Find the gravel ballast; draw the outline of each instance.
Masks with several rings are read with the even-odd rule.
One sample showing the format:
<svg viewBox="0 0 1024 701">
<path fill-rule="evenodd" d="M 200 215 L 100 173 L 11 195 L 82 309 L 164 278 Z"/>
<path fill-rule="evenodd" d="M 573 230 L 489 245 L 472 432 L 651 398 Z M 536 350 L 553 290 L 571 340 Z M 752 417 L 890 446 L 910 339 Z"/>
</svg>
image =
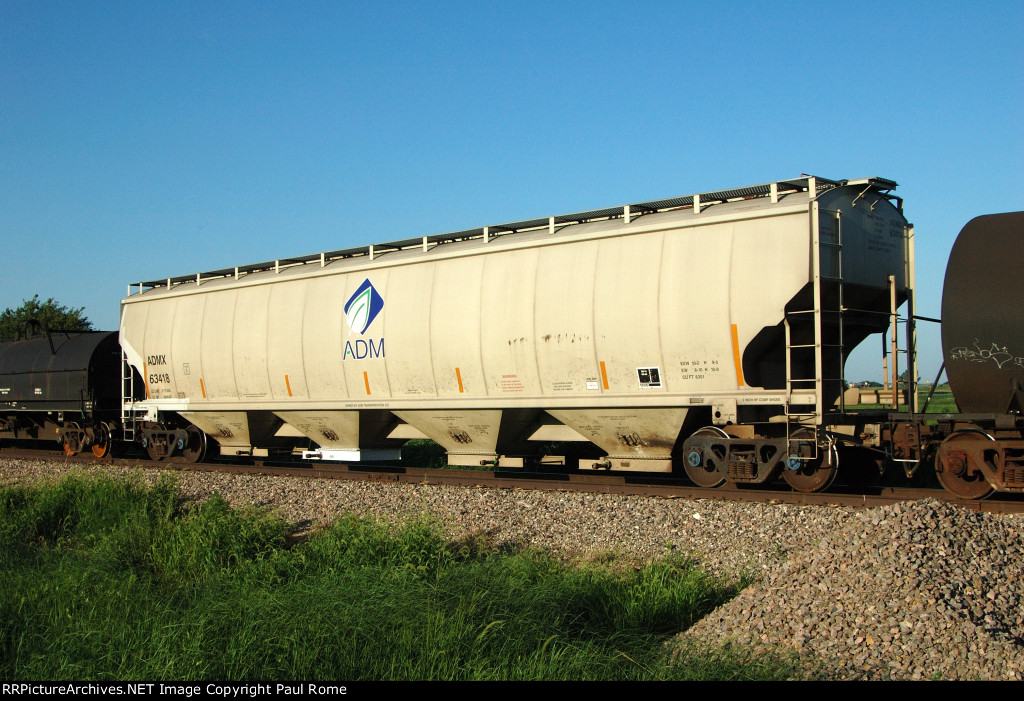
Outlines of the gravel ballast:
<svg viewBox="0 0 1024 701">
<path fill-rule="evenodd" d="M 287 520 L 313 529 L 346 512 L 396 521 L 426 517 L 445 527 L 453 538 L 484 536 L 491 544 L 534 547 L 575 559 L 603 558 L 610 553 L 626 561 L 645 561 L 674 552 L 690 555 L 711 573 L 732 580 L 746 574 L 754 583 L 681 636 L 681 640 L 709 645 L 734 644 L 759 652 L 796 658 L 808 676 L 829 679 L 1024 679 L 1024 539 L 1020 532 L 1020 517 L 973 513 L 933 500 L 858 511 L 848 508 L 669 499 L 562 492 L 546 492 L 237 475 L 175 471 L 182 495 L 199 500 L 217 491 L 234 506 L 253 505 L 270 508 Z M 84 470 L 77 465 L 0 458 L 0 484 L 22 483 Z M 160 478 L 160 471 L 91 466 L 84 471 L 129 476 L 149 484 Z"/>
</svg>

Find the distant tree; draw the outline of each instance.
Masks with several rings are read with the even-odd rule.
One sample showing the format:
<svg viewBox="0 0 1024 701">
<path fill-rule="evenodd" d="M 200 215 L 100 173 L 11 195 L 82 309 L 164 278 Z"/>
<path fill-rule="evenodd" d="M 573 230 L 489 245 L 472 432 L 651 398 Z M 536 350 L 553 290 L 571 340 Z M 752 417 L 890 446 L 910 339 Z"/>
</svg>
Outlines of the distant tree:
<svg viewBox="0 0 1024 701">
<path fill-rule="evenodd" d="M 0 313 L 0 339 L 13 339 L 17 337 L 21 323 L 30 319 L 36 319 L 45 323 L 50 330 L 73 331 L 86 331 L 93 330 L 93 325 L 83 314 L 84 308 L 74 309 L 61 305 L 51 298 L 41 303 L 37 294 L 30 300 L 24 300 L 20 308 L 14 309 L 8 308 Z"/>
<path fill-rule="evenodd" d="M 898 380 L 899 382 L 904 384 L 909 382 L 910 377 L 910 373 L 908 369 L 900 373 Z M 920 382 L 921 378 L 917 377 L 916 381 Z"/>
</svg>

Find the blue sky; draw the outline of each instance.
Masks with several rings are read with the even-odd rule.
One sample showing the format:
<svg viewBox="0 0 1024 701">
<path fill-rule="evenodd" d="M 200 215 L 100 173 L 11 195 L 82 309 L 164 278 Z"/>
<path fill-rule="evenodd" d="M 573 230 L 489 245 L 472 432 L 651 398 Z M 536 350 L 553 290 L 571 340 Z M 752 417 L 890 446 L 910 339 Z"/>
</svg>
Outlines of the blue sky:
<svg viewBox="0 0 1024 701">
<path fill-rule="evenodd" d="M 4 0 L 0 4 L 0 238 L 3 242 L 0 307 L 14 307 L 34 294 L 82 307 L 98 328 L 116 328 L 119 300 L 130 282 L 507 221 L 772 181 L 810 173 L 832 178 L 886 177 L 895 180 L 917 234 L 919 314 L 938 317 L 946 257 L 958 230 L 975 215 L 1024 209 L 1024 2 L 821 3 L 549 2 L 318 3 L 248 2 L 63 2 Z M 880 378 L 879 342 L 849 363 L 848 379 Z M 941 361 L 937 332 L 921 334 L 921 375 L 931 380 Z"/>
</svg>

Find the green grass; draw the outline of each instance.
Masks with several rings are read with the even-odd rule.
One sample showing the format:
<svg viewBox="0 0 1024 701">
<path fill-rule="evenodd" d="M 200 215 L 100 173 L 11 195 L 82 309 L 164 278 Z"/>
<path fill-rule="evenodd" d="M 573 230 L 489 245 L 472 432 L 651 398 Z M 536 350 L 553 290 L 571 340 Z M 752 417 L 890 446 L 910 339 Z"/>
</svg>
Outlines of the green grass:
<svg viewBox="0 0 1024 701">
<path fill-rule="evenodd" d="M 927 413 L 935 413 L 939 414 L 952 413 L 956 413 L 959 411 L 951 391 L 946 384 L 936 389 L 931 398 L 927 407 Z M 925 402 L 928 398 L 928 394 L 929 388 L 921 388 L 918 393 L 919 401 L 919 407 L 924 407 Z"/>
<path fill-rule="evenodd" d="M 928 405 L 926 413 L 933 414 L 957 413 L 958 409 L 948 385 L 943 384 L 936 388 Z M 880 410 L 891 408 L 891 404 L 877 403 L 875 404 L 862 404 L 846 405 L 846 411 L 852 411 L 870 409 Z M 930 387 L 918 387 L 918 403 L 919 409 L 924 408 Z M 907 404 L 900 404 L 898 410 L 904 412 L 909 410 Z M 891 392 L 885 395 L 891 400 Z"/>
<path fill-rule="evenodd" d="M 121 480 L 69 478 L 50 486 L 0 490 L 0 677 L 9 680 L 75 679 L 86 680 L 317 679 L 326 680 L 615 679 L 778 679 L 793 671 L 773 660 L 749 659 L 741 652 L 691 650 L 673 663 L 664 643 L 736 593 L 676 558 L 643 567 L 569 566 L 537 552 L 510 552 L 473 541 L 451 543 L 426 523 L 397 527 L 346 517 L 305 540 L 291 537 L 288 524 L 260 513 L 232 511 L 218 496 L 186 509 L 170 481 L 149 490 Z"/>
</svg>

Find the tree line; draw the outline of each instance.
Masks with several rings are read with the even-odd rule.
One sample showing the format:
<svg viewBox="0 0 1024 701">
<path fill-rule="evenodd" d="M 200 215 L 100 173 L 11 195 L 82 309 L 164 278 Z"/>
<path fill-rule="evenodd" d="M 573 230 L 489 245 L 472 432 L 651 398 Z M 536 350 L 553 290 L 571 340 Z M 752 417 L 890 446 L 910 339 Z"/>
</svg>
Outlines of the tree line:
<svg viewBox="0 0 1024 701">
<path fill-rule="evenodd" d="M 9 340 L 17 338 L 22 324 L 28 320 L 33 319 L 43 322 L 51 331 L 89 331 L 94 330 L 92 323 L 84 316 L 84 307 L 72 308 L 59 304 L 53 297 L 40 302 L 38 295 L 34 295 L 32 299 L 23 301 L 17 309 L 7 308 L 0 312 L 0 339 Z"/>
</svg>

